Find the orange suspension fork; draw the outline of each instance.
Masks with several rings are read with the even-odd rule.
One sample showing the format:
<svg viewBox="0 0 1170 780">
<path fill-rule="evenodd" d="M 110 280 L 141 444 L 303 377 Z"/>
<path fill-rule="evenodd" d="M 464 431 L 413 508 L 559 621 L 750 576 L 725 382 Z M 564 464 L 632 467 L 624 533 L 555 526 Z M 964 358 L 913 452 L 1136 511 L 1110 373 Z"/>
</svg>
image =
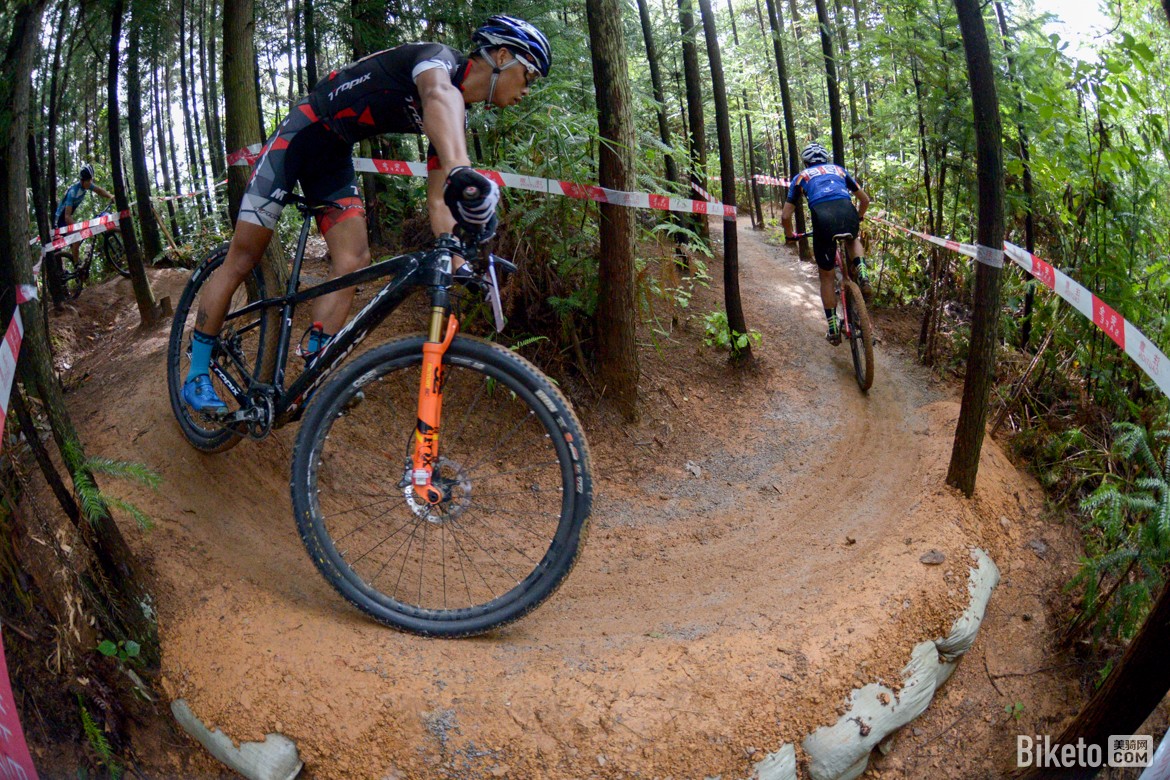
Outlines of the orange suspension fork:
<svg viewBox="0 0 1170 780">
<path fill-rule="evenodd" d="M 443 499 L 442 492 L 432 484 L 432 476 L 438 457 L 443 378 L 442 359 L 458 330 L 459 324 L 454 314 L 448 317 L 446 334 L 441 341 L 444 310 L 440 305 L 432 309 L 428 339 L 423 345 L 422 375 L 420 381 L 416 429 L 412 459 L 412 484 L 416 496 L 429 504 L 439 504 Z"/>
</svg>

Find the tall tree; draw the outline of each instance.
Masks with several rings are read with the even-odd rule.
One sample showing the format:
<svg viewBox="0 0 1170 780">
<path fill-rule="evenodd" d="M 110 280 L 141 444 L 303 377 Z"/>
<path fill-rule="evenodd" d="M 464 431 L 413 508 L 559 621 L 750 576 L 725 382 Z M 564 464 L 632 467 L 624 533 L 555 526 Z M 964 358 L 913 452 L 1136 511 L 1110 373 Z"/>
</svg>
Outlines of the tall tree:
<svg viewBox="0 0 1170 780">
<path fill-rule="evenodd" d="M 313 0 L 303 0 L 305 45 L 306 51 L 306 86 L 309 91 L 315 86 L 318 80 L 317 69 L 317 39 Z"/>
<path fill-rule="evenodd" d="M 6 48 L 0 60 L 0 289 L 9 293 L 19 284 L 31 284 L 34 280 L 28 248 L 26 184 L 27 172 L 26 145 L 23 140 L 28 128 L 30 73 L 44 0 L 33 0 L 19 5 L 8 19 L 12 25 Z M 103 502 L 87 508 L 87 521 L 75 517 L 78 544 L 85 547 L 85 553 L 70 557 L 73 564 L 61 576 L 72 577 L 85 601 L 83 609 L 95 621 L 98 631 L 116 639 L 133 639 L 143 646 L 142 658 L 152 663 L 157 661 L 157 630 L 146 607 L 152 602 L 134 557 Z M 94 485 L 94 476 L 86 464 L 85 454 L 66 408 L 49 350 L 49 335 L 35 299 L 19 306 L 25 331 L 17 370 L 25 391 L 39 396 L 62 460 L 80 493 L 83 484 Z M 85 618 L 75 622 L 88 633 L 92 628 Z"/>
<path fill-rule="evenodd" d="M 826 76 L 826 81 L 829 103 L 834 164 L 845 167 L 845 152 L 837 71 L 830 23 L 825 0 L 816 0 L 816 5 Z"/>
<path fill-rule="evenodd" d="M 1003 192 L 1002 133 L 995 77 L 985 29 L 978 0 L 955 0 L 967 64 L 976 139 L 978 182 L 978 219 L 977 240 L 981 257 L 976 266 L 974 311 L 962 401 L 946 482 L 970 497 L 974 491 L 986 421 L 988 396 L 995 367 L 995 350 L 997 335 L 1004 228 Z"/>
<path fill-rule="evenodd" d="M 145 259 L 153 259 L 162 253 L 162 242 L 152 208 L 150 179 L 145 150 L 145 126 L 142 115 L 144 103 L 141 81 L 141 57 L 140 44 L 141 30 L 148 27 L 145 17 L 146 8 L 143 0 L 132 0 L 127 67 L 127 108 L 131 153 L 131 162 L 139 226 L 142 234 Z"/>
<path fill-rule="evenodd" d="M 656 111 L 660 140 L 667 149 L 672 147 L 671 134 L 666 111 L 665 95 L 651 19 L 647 0 L 637 0 L 639 15 L 651 78 L 651 83 L 656 106 Z M 667 153 L 664 157 L 665 177 L 670 182 L 675 184 L 678 180 L 677 168 L 673 154 Z"/>
<path fill-rule="evenodd" d="M 256 83 L 254 40 L 255 21 L 253 0 L 234 0 L 225 4 L 223 11 L 223 82 L 225 103 L 225 141 L 228 149 L 237 150 L 265 141 L 256 111 Z M 278 237 L 274 235 L 265 252 L 261 267 L 267 290 L 283 290 L 288 274 L 288 268 Z M 237 219 L 242 196 L 249 180 L 249 169 L 245 166 L 228 166 L 228 212 L 233 227 Z M 266 344 L 261 375 L 271 377 L 275 367 L 277 346 L 273 338 Z M 276 326 L 275 313 L 268 327 Z"/>
<path fill-rule="evenodd" d="M 736 193 L 734 159 L 727 96 L 718 37 L 710 0 L 699 0 L 710 66 L 720 159 L 722 198 L 725 207 L 735 208 L 736 204 Z M 748 330 L 743 311 L 739 286 L 737 232 L 735 220 L 724 215 L 724 277 L 725 305 L 729 328 L 733 334 L 747 334 Z M 731 352 L 733 358 L 741 362 L 750 362 L 752 358 L 750 340 L 745 340 L 744 344 Z"/>
<path fill-rule="evenodd" d="M 107 114 L 111 174 L 117 211 L 126 215 L 120 219 L 121 237 L 124 245 L 133 287 L 141 321 L 144 326 L 152 326 L 163 316 L 163 312 L 156 302 L 147 277 L 142 256 L 129 212 L 129 201 L 127 197 L 120 141 L 120 109 L 118 99 L 118 74 L 124 0 L 114 0 L 111 12 L 111 34 L 107 80 L 108 99 Z"/>
<path fill-rule="evenodd" d="M 783 24 L 778 0 L 766 0 L 772 36 L 774 54 L 781 96 L 783 119 L 783 125 L 781 129 L 787 140 L 787 177 L 795 177 L 801 170 L 799 160 L 795 126 L 794 111 L 791 101 L 786 63 L 782 45 L 782 36 Z M 798 206 L 795 211 L 797 232 L 803 234 L 806 230 L 804 210 L 803 206 Z M 804 260 L 811 260 L 811 254 L 808 239 L 801 239 L 798 245 L 799 257 Z"/>
<path fill-rule="evenodd" d="M 211 11 L 205 35 L 201 36 L 201 54 L 206 47 L 206 58 L 204 62 L 205 104 L 205 113 L 210 154 L 210 166 L 215 183 L 221 180 L 226 166 L 222 137 L 216 55 L 216 24 L 220 2 L 215 0 L 210 1 Z"/>
<path fill-rule="evenodd" d="M 194 103 L 188 101 L 189 95 L 187 69 L 186 65 L 187 53 L 186 18 L 187 4 L 188 0 L 180 0 L 180 13 L 178 22 L 180 91 L 181 95 L 181 106 L 183 133 L 186 141 L 188 160 L 188 175 L 193 185 L 192 190 L 199 189 L 199 165 L 195 142 L 196 135 L 193 124 L 194 120 L 194 113 L 190 107 Z"/>
<path fill-rule="evenodd" d="M 1025 200 L 1024 230 L 1026 250 L 1030 253 L 1035 251 L 1033 209 L 1034 193 L 1028 136 L 1023 124 L 1023 118 L 1025 111 L 1022 95 L 1015 75 L 1016 65 L 1009 40 L 1006 16 L 1002 2 L 996 0 L 995 6 L 1001 37 L 1001 42 L 1005 51 L 1008 68 L 1008 78 L 1016 100 L 1016 126 L 1020 157 L 1023 167 L 1022 183 Z M 1036 288 L 1037 283 L 1034 276 L 1026 272 L 1027 278 L 1026 288 L 1020 333 L 1020 348 L 1026 350 L 1029 345 Z"/>
<path fill-rule="evenodd" d="M 678 0 L 679 15 L 682 34 L 683 67 L 686 90 L 689 136 L 690 166 L 691 182 L 705 189 L 707 185 L 706 176 L 707 161 L 702 86 L 703 80 L 700 73 L 696 41 L 696 25 L 693 14 L 691 0 Z M 704 215 L 698 215 L 695 224 L 695 230 L 705 241 L 709 242 L 709 225 Z M 693 191 L 689 196 L 696 197 Z"/>
<path fill-rule="evenodd" d="M 637 386 L 639 375 L 635 334 L 637 310 L 635 292 L 634 211 L 619 204 L 602 203 L 599 207 L 601 240 L 598 285 L 603 294 L 599 295 L 595 320 L 599 374 L 626 420 L 634 420 L 637 415 Z M 622 4 L 617 0 L 586 0 L 586 7 L 601 145 L 599 171 L 601 187 L 632 192 L 636 184 L 634 153 L 636 141 L 634 130 L 625 44 L 622 28 Z"/>
<path fill-rule="evenodd" d="M 49 101 L 47 121 L 47 166 L 48 198 L 55 208 L 57 201 L 57 135 L 59 123 L 58 112 L 59 91 L 64 89 L 69 70 L 65 68 L 63 74 L 61 66 L 61 51 L 64 40 L 69 37 L 69 46 L 68 50 L 71 55 L 76 36 L 65 36 L 65 24 L 68 17 L 68 1 L 63 0 L 54 45 L 54 55 L 49 90 Z"/>
<path fill-rule="evenodd" d="M 159 159 L 159 168 L 161 172 L 164 192 L 171 195 L 178 193 L 178 188 L 172 189 L 170 172 L 167 163 L 167 153 L 169 147 L 173 157 L 173 140 L 168 144 L 166 137 L 169 126 L 164 124 L 160 107 L 160 90 L 158 84 L 159 70 L 156 59 L 152 52 L 151 65 L 152 87 L 151 91 L 152 97 L 154 132 Z M 178 224 L 174 199 L 167 199 L 166 204 L 171 226 L 172 237 L 177 241 L 181 238 Z"/>
</svg>

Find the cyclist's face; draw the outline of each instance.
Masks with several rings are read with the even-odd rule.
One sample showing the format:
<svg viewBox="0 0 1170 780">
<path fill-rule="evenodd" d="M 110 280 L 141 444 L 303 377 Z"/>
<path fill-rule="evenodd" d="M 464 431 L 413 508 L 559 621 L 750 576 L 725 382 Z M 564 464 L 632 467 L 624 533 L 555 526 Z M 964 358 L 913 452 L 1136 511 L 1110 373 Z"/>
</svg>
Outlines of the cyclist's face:
<svg viewBox="0 0 1170 780">
<path fill-rule="evenodd" d="M 522 56 L 513 54 L 510 50 L 502 49 L 506 54 L 502 66 L 515 59 L 516 64 L 508 67 L 500 73 L 493 102 L 497 106 L 503 107 L 518 104 L 528 93 L 532 85 L 540 75 L 536 67 Z"/>
<path fill-rule="evenodd" d="M 80 183 L 83 189 L 89 189 L 92 185 L 92 179 L 80 179 Z"/>
</svg>

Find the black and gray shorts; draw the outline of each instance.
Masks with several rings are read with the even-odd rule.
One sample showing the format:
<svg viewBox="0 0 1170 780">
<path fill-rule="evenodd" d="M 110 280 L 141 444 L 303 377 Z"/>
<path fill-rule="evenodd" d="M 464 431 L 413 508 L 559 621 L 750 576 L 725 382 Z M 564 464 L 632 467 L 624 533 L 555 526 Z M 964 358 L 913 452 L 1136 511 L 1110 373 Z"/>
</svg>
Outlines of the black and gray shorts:
<svg viewBox="0 0 1170 780">
<path fill-rule="evenodd" d="M 814 254 L 818 267 L 823 270 L 832 270 L 835 266 L 835 246 L 834 236 L 843 233 L 858 235 L 860 230 L 860 217 L 851 199 L 834 199 L 810 206 L 814 238 Z"/>
<path fill-rule="evenodd" d="M 333 201 L 343 205 L 343 210 L 331 210 L 317 220 L 323 235 L 334 224 L 352 216 L 364 215 L 352 157 L 352 147 L 327 128 L 306 99 L 295 105 L 266 143 L 256 164 L 240 204 L 239 219 L 274 230 L 283 208 L 285 196 L 299 183 L 306 198 L 312 202 Z"/>
</svg>

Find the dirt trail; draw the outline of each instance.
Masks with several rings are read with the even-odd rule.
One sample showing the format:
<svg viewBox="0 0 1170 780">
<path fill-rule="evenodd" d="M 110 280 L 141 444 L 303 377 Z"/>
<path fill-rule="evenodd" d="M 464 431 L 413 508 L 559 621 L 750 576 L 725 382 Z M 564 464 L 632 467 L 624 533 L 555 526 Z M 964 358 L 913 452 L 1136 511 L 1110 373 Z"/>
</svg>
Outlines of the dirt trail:
<svg viewBox="0 0 1170 780">
<path fill-rule="evenodd" d="M 126 532 L 156 574 L 167 696 L 185 698 L 204 723 L 245 741 L 276 730 L 296 740 L 311 777 L 747 777 L 755 760 L 837 718 L 849 690 L 870 681 L 895 683 L 914 643 L 944 635 L 965 605 L 969 547 L 982 546 L 1001 565 L 1009 598 L 1020 572 L 1028 581 L 1004 614 L 1032 604 L 1035 621 L 1000 627 L 1013 641 L 996 658 L 1004 669 L 1044 659 L 1046 629 L 1041 598 L 1061 583 L 1074 552 L 1067 532 L 1038 518 L 1043 494 L 988 441 L 975 500 L 962 502 L 943 482 L 958 405 L 922 371 L 880 343 L 875 385 L 866 397 L 855 389 L 847 348 L 826 345 L 813 271 L 788 249 L 770 247 L 741 222 L 741 276 L 749 325 L 764 333 L 755 372 L 729 373 L 723 356 L 703 346 L 698 315 L 642 353 L 645 419 L 624 432 L 593 408 L 579 409 L 594 452 L 597 498 L 591 533 L 580 563 L 558 594 L 535 614 L 495 636 L 454 642 L 418 639 L 374 625 L 346 605 L 318 576 L 295 533 L 287 490 L 294 428 L 209 458 L 187 447 L 171 417 L 165 390 L 165 329 L 131 336 L 137 318 L 127 281 L 91 290 L 53 326 L 94 333 L 70 375 L 90 377 L 68 400 L 92 453 L 144 462 L 165 477 L 158 493 L 111 483 L 107 489 L 140 505 L 158 523 L 150 533 Z M 1015 745 L 995 700 L 980 705 L 1000 718 L 973 718 L 983 741 L 966 766 L 998 762 Z M 1034 694 L 1019 732 L 1067 714 L 1066 690 Z M 886 776 L 929 776 L 898 751 L 884 763 Z M 177 299 L 186 273 L 158 270 L 155 293 Z M 690 312 L 721 308 L 721 289 L 696 294 Z M 161 775 L 181 769 L 162 753 L 151 758 Z M 918 559 L 932 549 L 946 554 L 943 565 L 926 566 Z M 1024 546 L 1042 536 L 1048 551 L 1042 559 Z M 182 772 L 215 774 L 211 760 Z"/>
</svg>

